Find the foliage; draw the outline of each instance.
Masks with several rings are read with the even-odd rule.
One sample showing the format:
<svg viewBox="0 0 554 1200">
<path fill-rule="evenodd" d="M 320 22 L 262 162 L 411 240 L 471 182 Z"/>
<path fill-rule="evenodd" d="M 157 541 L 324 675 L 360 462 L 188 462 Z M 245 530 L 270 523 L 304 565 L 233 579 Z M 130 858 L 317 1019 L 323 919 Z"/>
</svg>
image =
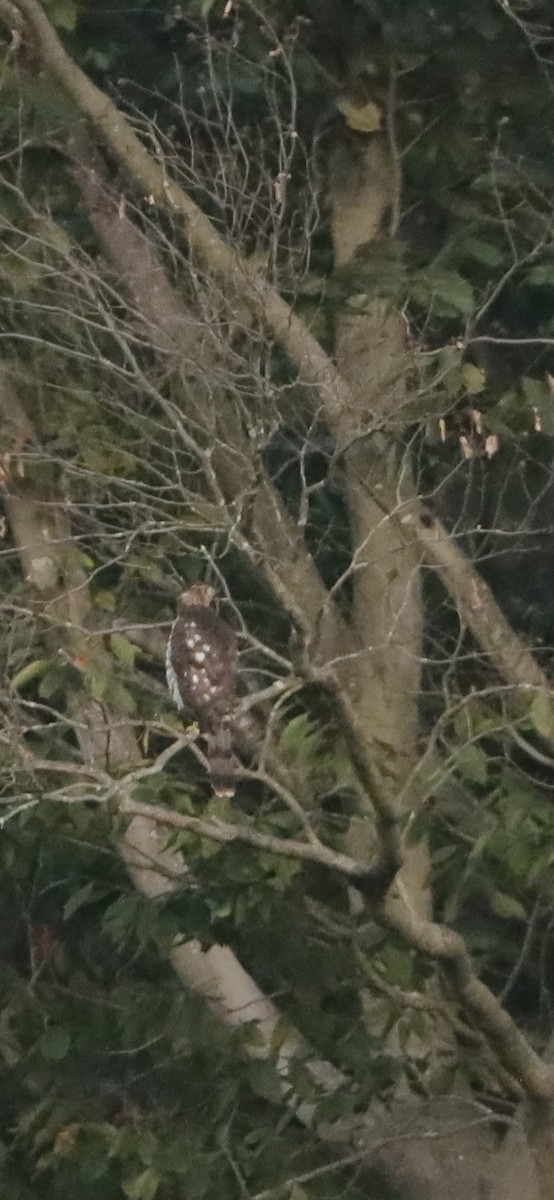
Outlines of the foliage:
<svg viewBox="0 0 554 1200">
<path fill-rule="evenodd" d="M 430 963 L 359 911 L 339 874 L 239 842 L 218 843 L 189 830 L 171 831 L 170 848 L 184 854 L 190 879 L 155 903 L 133 889 L 115 847 L 117 782 L 138 764 L 116 756 L 118 732 L 131 730 L 143 774 L 132 786 L 134 800 L 273 836 L 300 839 L 305 830 L 291 794 L 318 837 L 336 851 L 371 854 L 361 829 L 359 776 L 328 692 L 302 673 L 307 639 L 262 570 L 263 548 L 248 542 L 259 479 L 264 470 L 346 621 L 352 612 L 357 561 L 339 444 L 286 356 L 197 263 L 178 224 L 124 184 L 113 162 L 111 183 L 183 301 L 183 367 L 174 368 L 164 328 L 145 328 L 115 266 L 107 264 L 93 206 L 84 204 L 70 138 L 77 110 L 25 50 L 18 61 L 3 35 L 0 196 L 2 369 L 29 422 L 6 419 L 0 435 L 8 505 L 39 505 L 47 542 L 64 547 L 47 589 L 32 587 L 15 533 L 8 533 L 0 573 L 8 632 L 3 645 L 2 898 L 0 1032 L 0 1154 L 13 1200 L 126 1197 L 130 1200 L 290 1195 L 291 1200 L 366 1195 L 373 1185 L 284 1109 L 278 1052 L 291 1024 L 345 1079 L 331 1095 L 313 1081 L 306 1051 L 298 1050 L 290 1082 L 296 1105 L 313 1105 L 314 1123 L 349 1118 L 401 1086 L 430 1095 L 468 1084 L 511 1105 L 515 1097 L 479 1043 L 459 1046 L 456 1004 L 436 1001 Z M 552 670 L 553 452 L 552 71 L 536 29 L 551 18 L 530 5 L 418 3 L 168 3 L 53 0 L 44 7 L 76 60 L 109 93 L 223 233 L 297 309 L 326 347 L 340 321 L 369 313 L 383 297 L 405 313 L 413 354 L 409 419 L 393 430 L 423 496 L 490 586 L 502 610 L 548 672 Z M 432 573 L 427 578 L 421 729 L 440 758 L 423 777 L 423 802 L 413 826 L 429 838 L 437 914 L 464 935 L 482 976 L 539 1043 L 551 1016 L 552 839 L 552 699 L 542 693 L 522 714 Z M 266 774 L 245 779 L 233 806 L 211 795 L 194 741 L 157 770 L 155 762 L 182 730 L 163 683 L 163 644 L 180 584 L 207 575 L 219 584 L 222 611 L 241 632 L 243 688 L 249 695 L 273 684 L 277 703 L 262 714 Z M 334 101 L 371 78 L 379 112 L 394 95 L 394 138 L 403 166 L 402 218 L 393 238 L 376 240 L 334 272 L 324 194 L 324 152 L 345 128 Z M 169 963 L 176 940 L 229 946 L 281 1013 L 269 1062 L 257 1055 L 253 1025 L 226 1025 L 178 981 Z M 98 779 L 82 748 L 83 715 L 93 701 L 110 726 L 108 801 L 99 804 Z M 210 465 L 229 443 L 234 453 L 224 496 L 211 487 Z M 71 598 L 87 596 L 84 609 L 59 609 L 60 575 Z M 256 449 L 251 475 L 236 426 Z"/>
</svg>

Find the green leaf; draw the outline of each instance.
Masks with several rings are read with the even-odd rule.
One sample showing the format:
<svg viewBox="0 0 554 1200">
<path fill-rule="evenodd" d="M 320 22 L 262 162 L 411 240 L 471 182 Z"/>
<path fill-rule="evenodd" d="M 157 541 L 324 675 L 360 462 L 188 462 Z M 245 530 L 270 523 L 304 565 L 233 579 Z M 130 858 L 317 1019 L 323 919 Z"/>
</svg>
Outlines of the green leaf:
<svg viewBox="0 0 554 1200">
<path fill-rule="evenodd" d="M 130 642 L 128 638 L 122 634 L 116 632 L 111 635 L 110 643 L 112 649 L 119 661 L 128 666 L 133 666 L 138 652 L 138 648 Z"/>
<path fill-rule="evenodd" d="M 487 782 L 488 776 L 488 761 L 485 753 L 477 744 L 469 744 L 460 748 L 455 755 L 455 761 L 456 767 L 462 776 L 473 783 L 483 784 Z"/>
<path fill-rule="evenodd" d="M 388 983 L 408 989 L 414 986 L 414 961 L 413 952 L 410 947 L 404 947 L 390 943 L 385 943 L 380 949 L 380 960 Z"/>
<path fill-rule="evenodd" d="M 138 1153 L 141 1160 L 146 1166 L 151 1166 L 158 1150 L 159 1142 L 152 1130 L 144 1130 L 138 1149 Z"/>
<path fill-rule="evenodd" d="M 100 700 L 105 697 L 109 682 L 107 677 L 95 671 L 86 671 L 86 677 L 87 687 L 90 694 L 95 700 Z"/>
<path fill-rule="evenodd" d="M 469 282 L 456 271 L 432 269 L 417 276 L 411 289 L 414 297 L 418 302 L 432 307 L 434 311 L 440 315 L 450 316 L 460 314 L 466 316 L 470 315 L 474 309 L 474 299 L 473 290 Z"/>
<path fill-rule="evenodd" d="M 106 52 L 95 48 L 89 48 L 84 56 L 84 59 L 87 65 L 90 64 L 94 66 L 97 71 L 105 72 L 108 69 L 112 62 L 112 54 Z"/>
<path fill-rule="evenodd" d="M 147 1169 L 122 1184 L 122 1189 L 128 1200 L 153 1200 L 158 1190 L 160 1183 L 159 1175 L 149 1166 Z"/>
<path fill-rule="evenodd" d="M 93 880 L 76 891 L 70 898 L 65 905 L 63 911 L 64 920 L 68 920 L 77 910 L 87 905 L 92 898 L 96 899 L 99 893 Z"/>
<path fill-rule="evenodd" d="M 467 393 L 471 395 L 476 395 L 484 390 L 486 383 L 486 374 L 482 369 L 471 363 L 467 362 L 462 365 L 461 372 L 464 387 Z"/>
<path fill-rule="evenodd" d="M 524 409 L 525 426 L 528 431 L 531 421 L 537 427 L 537 414 L 540 419 L 540 428 L 543 433 L 550 437 L 554 435 L 554 398 L 546 380 L 527 377 L 522 377 L 521 385 L 527 404 L 533 411 L 532 419 L 528 407 Z"/>
<path fill-rule="evenodd" d="M 78 1168 L 80 1177 L 88 1184 L 93 1183 L 100 1179 L 107 1174 L 109 1167 L 109 1163 L 106 1154 L 106 1149 L 105 1145 L 96 1146 L 91 1149 L 81 1149 L 81 1155 Z"/>
<path fill-rule="evenodd" d="M 476 237 L 467 237 L 459 244 L 457 248 L 463 255 L 474 259 L 475 261 L 487 266 L 494 267 L 500 266 L 504 260 L 504 255 L 500 249 L 493 243 Z"/>
<path fill-rule="evenodd" d="M 77 21 L 77 15 L 76 6 L 73 0 L 47 0 L 45 6 L 50 22 L 57 28 L 64 29 L 71 33 L 75 30 Z"/>
<path fill-rule="evenodd" d="M 552 407 L 552 398 L 545 380 L 538 379 L 524 376 L 521 380 L 521 385 L 526 401 L 533 407 L 539 407 L 546 401 Z"/>
<path fill-rule="evenodd" d="M 79 564 L 85 568 L 89 570 L 93 570 L 96 564 L 94 559 L 88 554 L 83 551 L 77 550 L 75 552 L 75 557 Z"/>
<path fill-rule="evenodd" d="M 69 1050 L 71 1043 L 71 1036 L 69 1031 L 66 1027 L 53 1025 L 47 1028 L 39 1040 L 38 1045 L 39 1050 L 43 1058 L 49 1061 L 57 1062 L 63 1060 L 66 1056 Z"/>
<path fill-rule="evenodd" d="M 17 690 L 21 689 L 34 679 L 43 674 L 47 669 L 49 665 L 48 660 L 42 659 L 37 659 L 29 663 L 18 672 L 12 679 L 12 687 Z"/>
<path fill-rule="evenodd" d="M 282 1088 L 273 1065 L 267 1061 L 259 1060 L 253 1060 L 248 1064 L 246 1071 L 252 1087 L 256 1094 L 271 1102 L 278 1103 L 282 1097 Z"/>
<path fill-rule="evenodd" d="M 91 591 L 91 597 L 96 607 L 100 608 L 104 611 L 111 612 L 115 611 L 117 604 L 117 598 L 116 594 L 113 590 L 105 589 L 100 589 Z"/>
<path fill-rule="evenodd" d="M 491 906 L 496 915 L 503 919 L 511 920 L 515 919 L 520 920 L 527 920 L 527 913 L 525 908 L 522 903 L 513 896 L 500 891 L 496 891 L 492 894 L 491 901 Z"/>
<path fill-rule="evenodd" d="M 549 695 L 544 692 L 538 692 L 534 698 L 530 708 L 530 717 L 534 728 L 539 734 L 547 740 L 554 738 L 554 701 Z"/>
<path fill-rule="evenodd" d="M 301 714 L 288 721 L 281 731 L 279 740 L 281 749 L 284 753 L 291 752 L 296 755 L 300 753 L 309 754 L 318 740 L 317 734 L 312 725 L 309 718 L 306 714 Z"/>
<path fill-rule="evenodd" d="M 527 273 L 525 281 L 533 286 L 549 286 L 554 287 L 554 262 L 539 264 L 531 268 Z"/>
<path fill-rule="evenodd" d="M 49 700 L 58 692 L 64 692 L 68 691 L 70 687 L 78 687 L 80 684 L 80 679 L 79 672 L 71 664 L 55 664 L 49 667 L 42 678 L 38 689 L 39 695 L 42 699 Z"/>
<path fill-rule="evenodd" d="M 108 697 L 110 704 L 114 711 L 127 715 L 132 715 L 136 710 L 136 705 L 135 700 L 127 688 L 125 688 L 118 680 L 110 682 Z"/>
</svg>

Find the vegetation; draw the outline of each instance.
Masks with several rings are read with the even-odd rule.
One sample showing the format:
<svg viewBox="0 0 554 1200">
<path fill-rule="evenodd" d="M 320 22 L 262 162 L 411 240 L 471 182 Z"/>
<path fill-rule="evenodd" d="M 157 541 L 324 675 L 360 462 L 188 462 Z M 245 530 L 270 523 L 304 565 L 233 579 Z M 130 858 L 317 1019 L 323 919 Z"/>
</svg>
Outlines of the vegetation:
<svg viewBox="0 0 554 1200">
<path fill-rule="evenodd" d="M 554 1195 L 552 1024 L 553 843 L 554 289 L 554 26 L 549 6 L 532 0 L 403 0 L 157 0 L 0 0 L 0 366 L 3 642 L 1 843 L 0 1178 L 9 1200 L 213 1200 L 441 1199 L 550 1200 Z M 219 613 L 239 632 L 242 696 L 233 731 L 242 772 L 234 800 L 212 795 L 199 731 L 174 711 L 164 681 L 164 651 L 179 591 L 200 578 L 217 586 Z"/>
</svg>

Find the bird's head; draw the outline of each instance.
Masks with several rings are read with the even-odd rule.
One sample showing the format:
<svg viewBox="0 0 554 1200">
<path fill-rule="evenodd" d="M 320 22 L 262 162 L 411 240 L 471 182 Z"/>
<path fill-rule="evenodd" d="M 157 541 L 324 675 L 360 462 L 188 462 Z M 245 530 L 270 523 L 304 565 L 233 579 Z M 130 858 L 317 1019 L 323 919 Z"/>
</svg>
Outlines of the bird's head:
<svg viewBox="0 0 554 1200">
<path fill-rule="evenodd" d="M 212 602 L 215 596 L 215 590 L 210 584 L 204 583 L 196 583 L 181 593 L 178 599 L 178 609 L 180 610 L 192 607 L 208 607 Z"/>
</svg>

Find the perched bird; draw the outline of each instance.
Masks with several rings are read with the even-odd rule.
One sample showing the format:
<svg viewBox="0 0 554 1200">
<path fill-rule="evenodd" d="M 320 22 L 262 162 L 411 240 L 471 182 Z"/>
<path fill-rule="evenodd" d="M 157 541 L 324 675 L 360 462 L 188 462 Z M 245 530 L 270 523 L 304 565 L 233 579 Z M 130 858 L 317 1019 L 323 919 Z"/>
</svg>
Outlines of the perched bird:
<svg viewBox="0 0 554 1200">
<path fill-rule="evenodd" d="M 188 711 L 198 722 L 200 734 L 205 738 L 209 773 L 214 792 L 219 795 L 231 796 L 235 793 L 237 761 L 233 753 L 231 722 L 238 702 L 237 691 L 238 652 L 236 635 L 229 625 L 210 608 L 216 592 L 209 584 L 198 583 L 180 594 L 177 605 L 177 616 L 170 633 L 166 657 L 166 679 L 171 696 L 178 709 Z"/>
</svg>

